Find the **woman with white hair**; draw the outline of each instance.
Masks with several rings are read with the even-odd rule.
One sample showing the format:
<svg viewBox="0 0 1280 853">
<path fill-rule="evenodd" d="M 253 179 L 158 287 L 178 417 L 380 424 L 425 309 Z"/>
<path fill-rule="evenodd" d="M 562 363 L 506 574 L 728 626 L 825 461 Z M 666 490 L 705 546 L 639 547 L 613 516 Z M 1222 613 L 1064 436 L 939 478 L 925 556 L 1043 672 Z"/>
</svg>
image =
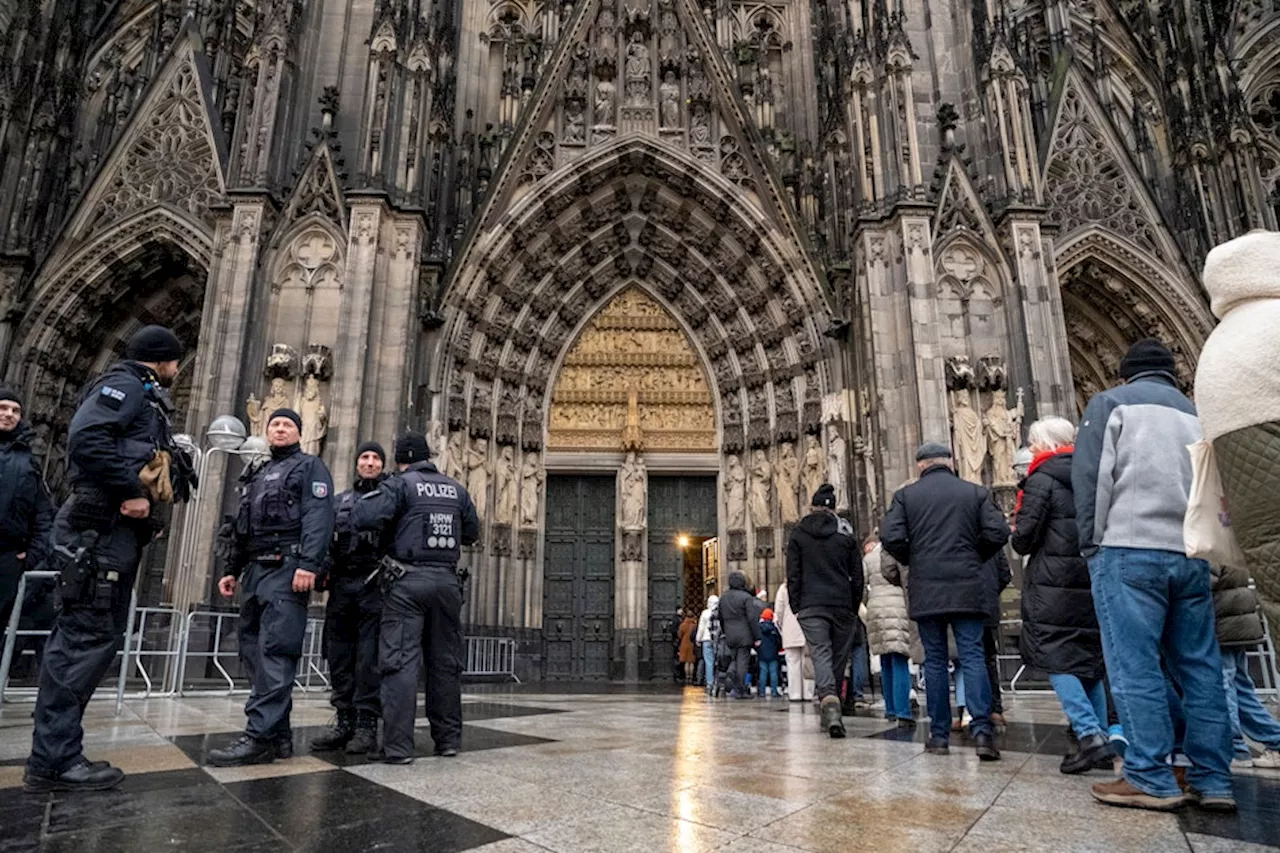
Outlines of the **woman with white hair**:
<svg viewBox="0 0 1280 853">
<path fill-rule="evenodd" d="M 1049 417 L 1031 424 L 1028 440 L 1033 456 L 1016 508 L 1011 544 L 1018 553 L 1029 556 L 1023 579 L 1021 648 L 1025 664 L 1049 673 L 1050 681 L 1077 736 L 1079 751 L 1064 758 L 1060 768 L 1063 773 L 1074 774 L 1111 766 L 1111 751 L 1106 733 L 1108 716 L 1101 637 L 1092 599 L 1088 566 L 1080 552 L 1071 474 L 1076 427 L 1063 418 Z"/>
</svg>

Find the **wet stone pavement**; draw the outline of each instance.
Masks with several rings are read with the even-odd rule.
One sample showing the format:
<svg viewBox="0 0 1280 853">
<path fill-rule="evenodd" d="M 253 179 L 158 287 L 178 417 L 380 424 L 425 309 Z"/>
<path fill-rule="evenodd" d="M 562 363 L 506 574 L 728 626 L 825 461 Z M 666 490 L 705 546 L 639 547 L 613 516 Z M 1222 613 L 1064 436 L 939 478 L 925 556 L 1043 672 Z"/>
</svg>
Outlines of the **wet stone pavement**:
<svg viewBox="0 0 1280 853">
<path fill-rule="evenodd" d="M 1235 777 L 1240 814 L 1216 817 L 1191 808 L 1174 815 L 1111 809 L 1093 802 L 1088 786 L 1109 777 L 1105 772 L 1065 778 L 1056 768 L 1068 746 L 1061 714 L 1050 697 L 1006 697 L 1009 732 L 1000 738 L 1004 761 L 981 765 L 960 736 L 948 758 L 923 754 L 926 729 L 893 729 L 872 710 L 847 721 L 849 738 L 832 742 L 819 733 L 813 707 L 774 699 L 730 703 L 690 691 L 518 687 L 477 689 L 466 696 L 463 754 L 454 760 L 429 757 L 430 739 L 425 728 L 418 735 L 419 761 L 397 768 L 338 753 L 309 753 L 309 743 L 332 713 L 317 695 L 295 698 L 295 758 L 253 768 L 205 768 L 206 752 L 234 739 L 242 722 L 240 696 L 131 701 L 118 718 L 111 702 L 93 702 L 87 715 L 86 755 L 119 765 L 130 775 L 118 790 L 89 794 L 28 795 L 21 791 L 22 766 L 30 743 L 30 704 L 10 704 L 0 710 L 0 853 L 35 851 L 260 851 L 558 853 L 719 850 L 734 853 L 965 851 L 972 853 L 1146 851 L 1204 853 L 1280 853 L 1280 772 L 1243 771 Z"/>
</svg>

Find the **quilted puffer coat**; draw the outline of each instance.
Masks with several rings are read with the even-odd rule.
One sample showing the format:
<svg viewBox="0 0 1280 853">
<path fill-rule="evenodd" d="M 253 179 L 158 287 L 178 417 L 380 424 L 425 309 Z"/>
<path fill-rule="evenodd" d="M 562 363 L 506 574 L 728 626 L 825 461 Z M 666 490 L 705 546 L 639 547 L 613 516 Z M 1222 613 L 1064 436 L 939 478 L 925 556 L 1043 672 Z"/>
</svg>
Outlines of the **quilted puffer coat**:
<svg viewBox="0 0 1280 853">
<path fill-rule="evenodd" d="M 1262 642 L 1264 635 L 1257 594 L 1249 586 L 1249 576 L 1246 570 L 1230 566 L 1222 567 L 1211 565 L 1217 636 L 1221 646 L 1253 646 Z"/>
<path fill-rule="evenodd" d="M 1211 310 L 1221 321 L 1206 341 L 1198 362 L 1195 383 L 1196 405 L 1206 439 L 1212 441 L 1234 530 L 1260 594 L 1274 604 L 1280 601 L 1280 336 L 1276 332 L 1280 324 L 1280 233 L 1256 230 L 1216 247 L 1207 256 L 1202 280 L 1211 299 Z"/>
<path fill-rule="evenodd" d="M 881 572 L 882 548 L 879 544 L 864 559 L 864 570 L 867 586 L 867 613 L 866 624 L 870 653 L 874 655 L 895 654 L 909 656 L 911 652 L 911 621 L 908 614 L 904 591 L 884 578 Z"/>
</svg>

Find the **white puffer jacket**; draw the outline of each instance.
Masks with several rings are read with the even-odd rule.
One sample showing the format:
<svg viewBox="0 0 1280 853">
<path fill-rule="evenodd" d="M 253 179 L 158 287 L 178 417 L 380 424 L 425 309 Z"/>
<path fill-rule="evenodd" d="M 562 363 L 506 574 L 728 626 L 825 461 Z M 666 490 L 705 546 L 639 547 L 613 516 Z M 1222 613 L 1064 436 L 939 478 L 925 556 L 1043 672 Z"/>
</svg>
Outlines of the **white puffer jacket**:
<svg viewBox="0 0 1280 853">
<path fill-rule="evenodd" d="M 794 611 L 790 607 L 786 583 L 779 587 L 775 597 L 774 612 L 774 621 L 782 636 L 782 643 L 784 648 L 803 648 L 806 644 L 805 637 Z"/>
<path fill-rule="evenodd" d="M 870 653 L 874 655 L 895 654 L 911 656 L 911 625 L 903 589 L 888 582 L 881 573 L 882 547 L 878 544 L 863 560 L 866 581 L 868 614 L 866 620 Z"/>
</svg>

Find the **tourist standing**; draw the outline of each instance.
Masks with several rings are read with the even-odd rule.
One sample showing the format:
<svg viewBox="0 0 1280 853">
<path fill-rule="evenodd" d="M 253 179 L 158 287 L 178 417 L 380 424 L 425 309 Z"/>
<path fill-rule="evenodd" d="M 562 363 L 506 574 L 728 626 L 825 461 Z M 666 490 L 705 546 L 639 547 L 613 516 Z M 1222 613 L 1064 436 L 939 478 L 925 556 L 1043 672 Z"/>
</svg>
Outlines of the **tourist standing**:
<svg viewBox="0 0 1280 853">
<path fill-rule="evenodd" d="M 755 598 L 749 590 L 746 577 L 741 571 L 732 571 L 728 578 L 729 588 L 720 599 L 718 609 L 722 631 L 731 655 L 730 665 L 728 669 L 729 699 L 749 698 L 746 683 L 752 648 L 760 641 L 760 630 Z"/>
<path fill-rule="evenodd" d="M 697 631 L 698 623 L 690 613 L 682 619 L 678 631 L 678 659 L 683 669 L 684 683 L 690 685 L 695 683 L 695 669 L 696 655 L 694 645 L 694 637 Z"/>
<path fill-rule="evenodd" d="M 782 647 L 781 635 L 773 620 L 775 615 L 773 609 L 767 608 L 762 612 L 760 620 L 761 640 L 757 652 L 759 664 L 759 696 L 764 699 L 767 690 L 771 690 L 772 697 L 780 697 L 780 668 L 779 657 Z"/>
<path fill-rule="evenodd" d="M 23 408 L 17 394 L 7 387 L 0 387 L 0 641 L 7 629 L 21 576 L 25 571 L 42 564 L 50 546 L 49 537 L 53 521 L 52 502 L 37 459 L 33 456 L 31 445 L 35 432 L 23 417 Z"/>
<path fill-rule="evenodd" d="M 1249 585 L 1248 573 L 1241 568 L 1213 566 L 1212 570 L 1217 632 L 1223 663 L 1223 678 L 1233 736 L 1234 761 L 1242 765 L 1268 769 L 1280 769 L 1280 724 L 1267 710 L 1258 697 L 1249 670 L 1248 652 L 1263 643 L 1264 635 L 1257 594 Z M 1265 750 L 1260 757 L 1254 758 L 1245 738 L 1259 743 Z"/>
<path fill-rule="evenodd" d="M 787 689 L 788 697 L 791 702 L 809 701 L 813 698 L 813 680 L 806 675 L 806 668 L 812 666 L 805 643 L 804 633 L 794 612 L 791 608 L 789 593 L 785 582 L 779 586 L 775 599 L 774 621 L 780 632 L 782 639 L 787 676 Z"/>
<path fill-rule="evenodd" d="M 711 594 L 708 598 L 706 607 L 700 614 L 696 636 L 703 660 L 704 683 L 710 693 L 715 682 L 715 641 L 719 636 L 717 610 L 719 602 L 719 597 Z"/>
<path fill-rule="evenodd" d="M 885 718 L 903 727 L 915 727 L 910 703 L 911 682 L 910 659 L 912 647 L 912 626 L 903 589 L 890 582 L 881 570 L 886 558 L 896 566 L 877 538 L 864 559 L 864 574 L 866 578 L 867 635 L 870 653 L 880 657 L 882 690 L 885 703 Z"/>
</svg>

